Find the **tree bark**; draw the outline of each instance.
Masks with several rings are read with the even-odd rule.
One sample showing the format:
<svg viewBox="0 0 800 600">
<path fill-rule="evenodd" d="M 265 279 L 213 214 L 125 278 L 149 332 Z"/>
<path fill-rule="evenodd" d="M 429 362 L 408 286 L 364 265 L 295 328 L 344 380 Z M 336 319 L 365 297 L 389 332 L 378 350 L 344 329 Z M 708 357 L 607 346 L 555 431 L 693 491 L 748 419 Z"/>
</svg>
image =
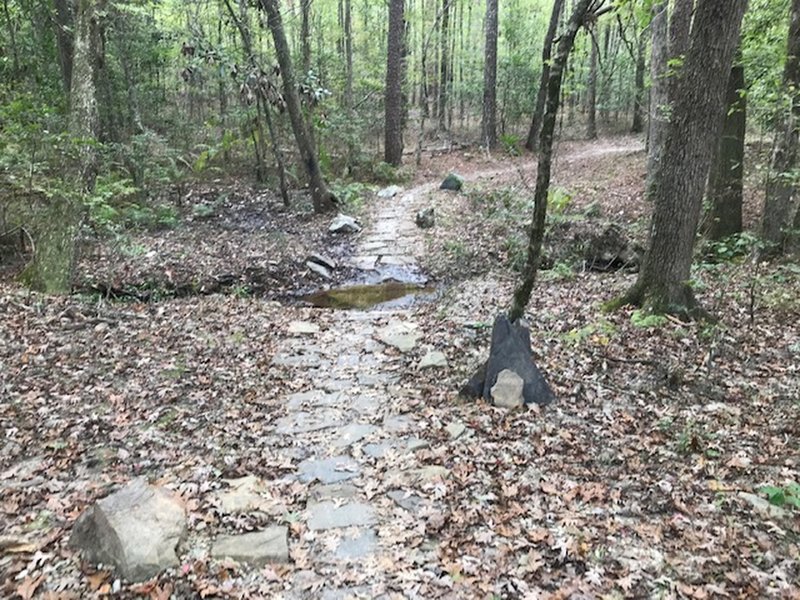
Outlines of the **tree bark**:
<svg viewBox="0 0 800 600">
<path fill-rule="evenodd" d="M 583 22 L 592 0 L 576 0 L 572 14 L 567 25 L 560 38 L 556 55 L 552 65 L 547 90 L 545 109 L 540 137 L 539 156 L 536 185 L 534 195 L 534 210 L 527 248 L 527 256 L 522 278 L 513 295 L 507 318 L 512 322 L 518 321 L 522 317 L 529 302 L 541 260 L 541 246 L 544 238 L 547 204 L 551 174 L 553 140 L 559 103 L 562 82 L 567 60 L 573 46 L 575 37 Z"/>
<path fill-rule="evenodd" d="M 787 58 L 784 66 L 783 83 L 785 93 L 789 95 L 790 106 L 773 156 L 767 187 L 764 210 L 761 227 L 762 237 L 768 245 L 767 254 L 776 254 L 782 252 L 786 236 L 786 229 L 790 224 L 791 202 L 797 185 L 790 172 L 797 166 L 798 148 L 798 138 L 800 134 L 800 51 L 800 0 L 792 0 L 789 32 L 787 42 Z"/>
<path fill-rule="evenodd" d="M 598 55 L 598 45 L 594 35 L 594 28 L 586 30 L 589 35 L 589 42 L 591 46 L 589 72 L 589 79 L 587 87 L 587 120 L 586 139 L 593 140 L 597 138 L 597 127 L 596 123 L 597 103 Z"/>
<path fill-rule="evenodd" d="M 651 82 L 648 136 L 647 177 L 646 190 L 651 189 L 652 178 L 656 172 L 662 158 L 664 138 L 669 119 L 668 46 L 668 7 L 669 3 L 665 1 L 653 6 L 653 16 L 651 22 L 651 61 L 650 70 Z"/>
<path fill-rule="evenodd" d="M 498 0 L 486 0 L 484 81 L 482 120 L 482 143 L 488 148 L 494 148 L 497 143 L 496 102 L 497 58 L 498 23 Z"/>
<path fill-rule="evenodd" d="M 302 161 L 310 182 L 310 189 L 315 212 L 320 213 L 332 210 L 335 204 L 335 198 L 328 188 L 321 171 L 312 139 L 302 114 L 296 80 L 293 69 L 289 48 L 283 27 L 278 0 L 260 0 L 261 7 L 267 12 L 268 24 L 274 43 L 283 83 L 284 98 L 295 138 Z"/>
<path fill-rule="evenodd" d="M 74 20 L 69 0 L 54 0 L 55 14 L 56 36 L 60 70 L 65 93 L 68 95 L 71 89 L 71 84 L 73 65 L 73 31 Z"/>
<path fill-rule="evenodd" d="M 708 196 L 710 207 L 707 217 L 707 235 L 710 240 L 718 241 L 742 231 L 743 178 L 744 145 L 746 129 L 746 104 L 744 66 L 738 63 L 731 69 L 726 96 L 726 111 L 719 143 L 710 174 Z"/>
<path fill-rule="evenodd" d="M 352 13 L 351 0 L 344 0 L 343 12 L 344 38 L 345 70 L 345 81 L 344 104 L 346 108 L 350 109 L 353 105 L 353 82 L 354 78 L 353 69 L 352 21 Z"/>
<path fill-rule="evenodd" d="M 645 71 L 646 67 L 645 54 L 645 45 L 640 38 L 637 45 L 637 51 L 635 73 L 635 91 L 631 129 L 631 133 L 637 134 L 644 131 L 643 113 L 644 109 L 645 85 Z"/>
<path fill-rule="evenodd" d="M 387 48 L 387 61 L 385 99 L 385 162 L 398 167 L 402 163 L 403 145 L 403 111 L 404 37 L 405 22 L 404 11 L 404 0 L 390 0 Z"/>
<path fill-rule="evenodd" d="M 564 5 L 564 0 L 555 0 L 553 6 L 550 19 L 543 46 L 542 53 L 542 71 L 537 95 L 535 108 L 525 146 L 527 150 L 532 151 L 537 147 L 542 118 L 543 116 L 549 79 L 552 49 L 559 22 Z"/>
<path fill-rule="evenodd" d="M 674 104 L 664 143 L 663 156 L 652 178 L 648 195 L 654 202 L 649 245 L 636 283 L 624 298 L 614 304 L 630 303 L 645 306 L 659 313 L 669 312 L 688 317 L 703 316 L 704 312 L 698 307 L 689 283 L 693 251 L 705 183 L 722 121 L 725 92 L 747 0 L 702 0 L 698 4 L 694 17 L 688 51 L 676 85 Z"/>
<path fill-rule="evenodd" d="M 302 63 L 303 71 L 301 79 L 305 79 L 311 69 L 311 46 L 310 23 L 310 16 L 312 0 L 301 0 L 301 36 L 302 58 Z"/>
<path fill-rule="evenodd" d="M 440 67 L 438 93 L 438 107 L 437 111 L 438 119 L 438 128 L 441 132 L 447 130 L 447 119 L 448 93 L 450 85 L 449 78 L 450 63 L 449 54 L 449 46 L 450 26 L 449 28 L 451 0 L 442 0 L 442 9 L 440 27 Z"/>
</svg>

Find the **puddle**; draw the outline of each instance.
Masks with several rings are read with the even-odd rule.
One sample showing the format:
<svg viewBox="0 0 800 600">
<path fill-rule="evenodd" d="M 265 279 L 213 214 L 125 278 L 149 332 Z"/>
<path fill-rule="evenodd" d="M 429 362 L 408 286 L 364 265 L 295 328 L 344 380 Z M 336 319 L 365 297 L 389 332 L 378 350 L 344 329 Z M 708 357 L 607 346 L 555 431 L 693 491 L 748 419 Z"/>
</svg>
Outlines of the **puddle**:
<svg viewBox="0 0 800 600">
<path fill-rule="evenodd" d="M 429 296 L 437 292 L 436 288 L 432 286 L 425 287 L 419 284 L 394 281 L 387 281 L 379 284 L 371 284 L 355 285 L 321 291 L 305 296 L 302 299 L 316 307 L 325 308 L 366 310 L 377 306 L 390 307 L 399 307 L 411 305 L 421 296 Z"/>
</svg>

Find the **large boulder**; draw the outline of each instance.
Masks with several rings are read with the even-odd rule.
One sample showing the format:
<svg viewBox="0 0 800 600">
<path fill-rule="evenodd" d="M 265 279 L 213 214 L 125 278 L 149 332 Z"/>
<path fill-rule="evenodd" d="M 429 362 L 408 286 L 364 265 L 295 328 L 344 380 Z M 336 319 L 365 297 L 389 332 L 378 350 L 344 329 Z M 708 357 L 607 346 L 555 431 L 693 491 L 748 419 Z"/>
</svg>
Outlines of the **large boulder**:
<svg viewBox="0 0 800 600">
<path fill-rule="evenodd" d="M 79 517 L 73 528 L 69 542 L 72 547 L 80 550 L 89 562 L 113 565 L 121 576 L 132 582 L 144 581 L 156 575 L 164 569 L 178 565 L 176 547 L 184 538 L 186 530 L 186 517 L 184 505 L 175 495 L 161 488 L 149 485 L 143 477 L 132 481 L 122 489 L 96 502 Z"/>
<path fill-rule="evenodd" d="M 432 228 L 435 224 L 434 208 L 430 206 L 429 208 L 421 210 L 416 213 L 415 222 L 418 227 L 423 229 Z"/>
<path fill-rule="evenodd" d="M 454 173 L 449 173 L 442 182 L 440 186 L 441 190 L 457 191 L 461 191 L 464 181 L 462 177 Z"/>
<path fill-rule="evenodd" d="M 522 401 L 526 404 L 535 403 L 541 405 L 550 404 L 554 399 L 554 394 L 534 362 L 531 346 L 529 329 L 520 322 L 510 322 L 506 316 L 502 314 L 496 318 L 493 328 L 489 360 L 481 366 L 460 392 L 467 397 L 482 397 L 499 405 L 508 406 L 518 405 L 518 391 L 521 379 Z"/>
</svg>

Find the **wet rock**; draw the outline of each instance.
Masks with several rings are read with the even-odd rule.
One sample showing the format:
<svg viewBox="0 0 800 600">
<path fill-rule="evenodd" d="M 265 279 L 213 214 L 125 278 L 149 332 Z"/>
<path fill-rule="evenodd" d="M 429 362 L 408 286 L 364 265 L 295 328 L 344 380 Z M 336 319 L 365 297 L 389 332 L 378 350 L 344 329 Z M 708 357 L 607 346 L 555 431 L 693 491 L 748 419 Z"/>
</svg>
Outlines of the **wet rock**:
<svg viewBox="0 0 800 600">
<path fill-rule="evenodd" d="M 458 191 L 462 189 L 464 181 L 462 177 L 454 173 L 449 173 L 442 182 L 439 189 L 443 190 Z"/>
<path fill-rule="evenodd" d="M 417 227 L 424 229 L 430 228 L 434 227 L 435 223 L 434 208 L 430 206 L 429 208 L 421 210 L 416 213 L 415 220 Z"/>
<path fill-rule="evenodd" d="M 98 501 L 81 515 L 73 528 L 69 542 L 71 546 L 81 550 L 88 562 L 114 565 L 121 576 L 132 582 L 144 581 L 156 575 L 165 568 L 176 566 L 178 561 L 175 549 L 185 535 L 186 529 L 185 509 L 179 499 L 164 489 L 149 485 L 142 477 L 107 497 Z"/>
<path fill-rule="evenodd" d="M 358 465 L 352 458 L 345 456 L 336 456 L 322 459 L 309 459 L 304 461 L 298 466 L 299 476 L 300 480 L 306 482 L 317 480 L 324 484 L 334 483 L 354 478 L 360 473 Z"/>
<path fill-rule="evenodd" d="M 361 231 L 361 227 L 354 218 L 340 213 L 331 223 L 329 227 L 329 232 L 334 233 L 356 233 Z"/>
<path fill-rule="evenodd" d="M 366 526 L 371 525 L 375 522 L 374 510 L 369 504 L 356 502 L 341 505 L 334 501 L 324 501 L 320 502 L 310 501 L 307 507 L 309 518 L 307 522 L 308 528 L 315 531 L 358 526 Z"/>
<path fill-rule="evenodd" d="M 523 393 L 524 383 L 523 379 L 513 371 L 506 369 L 499 373 L 495 384 L 491 389 L 491 398 L 495 405 L 506 408 L 514 408 L 524 405 L 524 400 Z"/>
<path fill-rule="evenodd" d="M 391 185 L 377 192 L 377 197 L 385 199 L 393 198 L 403 190 L 403 188 L 399 186 L 395 185 Z"/>
<path fill-rule="evenodd" d="M 307 335 L 315 334 L 320 332 L 320 328 L 317 324 L 309 322 L 299 321 L 294 321 L 289 324 L 288 329 L 288 333 L 293 334 L 309 334 Z"/>
<path fill-rule="evenodd" d="M 332 279 L 332 273 L 330 269 L 320 264 L 308 260 L 305 264 L 308 269 L 323 278 L 328 280 Z"/>
<path fill-rule="evenodd" d="M 440 351 L 430 351 L 422 358 L 419 364 L 419 369 L 434 368 L 447 367 L 448 365 L 447 359 L 444 353 Z"/>
<path fill-rule="evenodd" d="M 337 265 L 336 261 L 329 257 L 321 254 L 313 253 L 307 257 L 307 261 L 321 266 L 331 271 L 336 269 Z"/>
<path fill-rule="evenodd" d="M 219 559 L 229 558 L 237 562 L 260 566 L 272 562 L 289 563 L 289 556 L 287 536 L 287 527 L 281 526 L 274 526 L 261 531 L 236 535 L 229 535 L 219 536 L 212 546 L 211 553 L 212 557 Z"/>
</svg>

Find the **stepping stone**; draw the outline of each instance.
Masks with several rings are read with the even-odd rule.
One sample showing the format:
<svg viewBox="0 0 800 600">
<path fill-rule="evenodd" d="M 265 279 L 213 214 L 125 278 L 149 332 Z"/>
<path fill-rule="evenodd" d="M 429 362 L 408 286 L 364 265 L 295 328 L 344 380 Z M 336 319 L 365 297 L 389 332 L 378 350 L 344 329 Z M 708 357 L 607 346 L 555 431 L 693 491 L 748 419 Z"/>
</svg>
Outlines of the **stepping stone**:
<svg viewBox="0 0 800 600">
<path fill-rule="evenodd" d="M 277 420 L 275 429 L 275 433 L 283 435 L 294 435 L 300 433 L 307 433 L 340 426 L 344 424 L 344 419 L 337 411 L 329 410 L 319 410 L 313 413 L 305 412 L 299 412 L 288 415 Z"/>
<path fill-rule="evenodd" d="M 318 484 L 312 487 L 309 492 L 311 497 L 318 502 L 325 500 L 346 499 L 352 499 L 357 495 L 358 489 L 353 485 L 346 483 L 336 483 L 334 484 Z"/>
<path fill-rule="evenodd" d="M 353 423 L 339 430 L 336 434 L 336 439 L 332 445 L 338 448 L 345 448 L 356 442 L 374 433 L 377 429 L 376 427 L 368 424 L 358 423 Z"/>
<path fill-rule="evenodd" d="M 395 197 L 399 193 L 404 190 L 402 187 L 395 185 L 391 185 L 377 192 L 377 196 L 380 198 L 387 199 Z"/>
<path fill-rule="evenodd" d="M 358 534 L 350 536 L 343 537 L 334 553 L 336 558 L 342 560 L 350 560 L 362 558 L 374 553 L 378 546 L 378 539 L 374 530 L 368 529 Z"/>
<path fill-rule="evenodd" d="M 351 479 L 359 475 L 360 471 L 357 463 L 351 458 L 347 456 L 336 456 L 322 459 L 308 459 L 302 462 L 298 467 L 298 476 L 301 481 L 306 482 L 317 480 L 324 484 L 334 483 Z"/>
<path fill-rule="evenodd" d="M 289 410 L 297 410 L 303 407 L 315 408 L 316 407 L 333 407 L 340 403 L 341 398 L 341 394 L 337 392 L 333 393 L 329 393 L 319 390 L 310 390 L 312 391 L 299 392 L 288 396 L 286 405 Z"/>
<path fill-rule="evenodd" d="M 411 418 L 405 415 L 394 415 L 392 416 L 388 416 L 384 419 L 383 426 L 388 432 L 401 433 L 409 429 L 417 423 Z"/>
<path fill-rule="evenodd" d="M 289 324 L 288 329 L 288 333 L 293 334 L 315 334 L 320 332 L 320 328 L 317 324 L 309 322 L 299 321 L 294 321 Z"/>
<path fill-rule="evenodd" d="M 417 324 L 406 321 L 392 320 L 387 326 L 378 331 L 378 338 L 382 343 L 395 348 L 404 353 L 409 352 L 415 348 L 417 341 L 420 336 Z"/>
<path fill-rule="evenodd" d="M 465 432 L 467 428 L 463 423 L 457 421 L 448 424 L 445 429 L 450 436 L 452 440 L 458 439 Z"/>
<path fill-rule="evenodd" d="M 420 369 L 444 367 L 448 366 L 447 358 L 443 352 L 439 351 L 429 351 L 421 360 L 418 366 Z"/>
<path fill-rule="evenodd" d="M 400 507 L 412 513 L 417 513 L 423 505 L 423 500 L 418 495 L 402 490 L 393 490 L 388 492 L 387 491 L 387 496 L 392 500 Z"/>
<path fill-rule="evenodd" d="M 272 364 L 277 366 L 296 367 L 304 367 L 308 368 L 319 367 L 321 364 L 321 360 L 319 356 L 315 354 L 299 355 L 294 355 L 278 354 L 272 358 Z"/>
<path fill-rule="evenodd" d="M 230 487 L 230 489 L 219 493 L 217 497 L 220 507 L 222 511 L 229 514 L 258 510 L 264 510 L 270 507 L 270 503 L 260 494 L 265 491 L 265 482 L 256 476 L 250 475 L 241 478 L 224 480 Z"/>
<path fill-rule="evenodd" d="M 287 537 L 288 529 L 284 526 L 274 526 L 262 531 L 235 535 L 227 535 L 219 536 L 212 546 L 211 551 L 212 558 L 221 559 L 229 558 L 237 562 L 258 566 L 262 566 L 270 562 L 277 562 L 284 563 L 289 562 L 289 554 Z"/>
<path fill-rule="evenodd" d="M 341 505 L 333 501 L 326 501 L 318 502 L 310 501 L 307 506 L 309 517 L 307 524 L 310 530 L 316 531 L 357 526 L 366 526 L 371 525 L 375 522 L 374 508 L 368 504 L 356 502 Z"/>
</svg>

